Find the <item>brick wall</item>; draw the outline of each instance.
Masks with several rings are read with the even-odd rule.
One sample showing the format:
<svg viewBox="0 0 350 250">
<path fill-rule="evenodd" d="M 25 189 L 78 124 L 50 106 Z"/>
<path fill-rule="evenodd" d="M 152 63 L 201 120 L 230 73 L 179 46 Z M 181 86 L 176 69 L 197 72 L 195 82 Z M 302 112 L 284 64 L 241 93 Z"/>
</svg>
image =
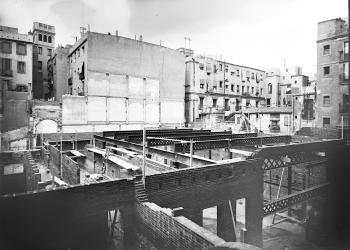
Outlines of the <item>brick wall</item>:
<svg viewBox="0 0 350 250">
<path fill-rule="evenodd" d="M 77 162 L 76 162 L 72 159 L 66 155 L 63 155 L 62 158 L 62 175 L 63 181 L 69 184 L 79 184 L 80 182 L 80 170 Z"/>
<path fill-rule="evenodd" d="M 183 216 L 173 216 L 172 209 L 162 208 L 153 203 L 146 202 L 141 204 L 136 204 L 137 221 L 142 234 L 146 236 L 147 240 L 151 241 L 154 246 L 159 249 L 206 249 L 212 247 L 217 247 L 225 245 L 227 248 L 238 249 L 260 249 L 250 245 L 234 242 L 227 243 L 216 235 L 201 227 Z"/>
</svg>

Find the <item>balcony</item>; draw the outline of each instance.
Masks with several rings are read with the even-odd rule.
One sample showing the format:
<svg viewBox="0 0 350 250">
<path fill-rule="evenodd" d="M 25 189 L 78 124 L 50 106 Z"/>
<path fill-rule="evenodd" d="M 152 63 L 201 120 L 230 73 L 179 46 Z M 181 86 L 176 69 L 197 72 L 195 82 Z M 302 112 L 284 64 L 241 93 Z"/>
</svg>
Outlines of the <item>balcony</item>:
<svg viewBox="0 0 350 250">
<path fill-rule="evenodd" d="M 84 80 L 85 78 L 83 71 L 82 73 L 79 73 L 79 80 Z"/>
<path fill-rule="evenodd" d="M 6 70 L 2 70 L 1 72 L 1 76 L 9 77 L 13 77 L 13 73 L 12 69 L 8 69 Z"/>
<path fill-rule="evenodd" d="M 349 108 L 349 104 L 339 104 L 339 113 L 342 114 L 347 114 L 349 111 L 348 112 Z"/>
<path fill-rule="evenodd" d="M 344 74 L 346 73 L 342 73 L 340 74 L 339 75 L 339 82 L 342 83 L 347 83 L 348 81 L 348 75 Z"/>
<path fill-rule="evenodd" d="M 342 61 L 349 61 L 349 55 L 347 52 L 345 55 L 344 51 L 340 51 L 339 54 L 339 60 Z"/>
</svg>

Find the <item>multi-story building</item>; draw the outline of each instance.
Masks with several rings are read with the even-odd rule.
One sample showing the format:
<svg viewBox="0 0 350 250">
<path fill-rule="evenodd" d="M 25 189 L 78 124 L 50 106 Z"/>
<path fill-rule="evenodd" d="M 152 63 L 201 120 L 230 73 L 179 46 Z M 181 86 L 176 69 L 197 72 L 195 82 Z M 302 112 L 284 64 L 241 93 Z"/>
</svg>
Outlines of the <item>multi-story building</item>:
<svg viewBox="0 0 350 250">
<path fill-rule="evenodd" d="M 55 45 L 55 27 L 50 25 L 45 24 L 38 22 L 33 22 L 33 30 L 32 32 L 34 45 L 33 50 L 33 99 L 48 99 L 50 96 L 50 92 L 53 89 L 50 89 L 48 73 L 47 68 L 47 63 L 52 55 Z"/>
<path fill-rule="evenodd" d="M 265 71 L 248 67 L 237 65 L 205 56 L 197 55 L 199 56 L 187 56 L 186 61 L 186 104 L 185 115 L 187 123 L 194 123 L 205 120 L 208 115 L 216 114 L 222 117 L 227 116 L 240 111 L 242 107 L 247 107 L 251 106 L 256 107 L 263 105 L 265 100 L 264 95 L 265 75 Z"/>
<path fill-rule="evenodd" d="M 18 33 L 18 29 L 4 26 L 0 26 L 0 132 L 8 131 L 28 125 L 27 104 L 28 99 L 31 99 L 32 73 L 32 62 L 33 38 L 31 35 Z"/>
<path fill-rule="evenodd" d="M 159 45 L 143 42 L 141 36 L 139 40 L 122 37 L 117 35 L 96 33 L 88 31 L 77 41 L 69 51 L 68 95 L 62 96 L 62 124 L 64 132 L 82 132 L 139 128 L 145 123 L 149 126 L 184 125 L 185 67 L 185 56 L 179 52 Z"/>
<path fill-rule="evenodd" d="M 64 46 L 59 46 L 54 50 L 53 54 L 49 60 L 47 65 L 48 69 L 48 77 L 49 81 L 48 82 L 50 91 L 48 95 L 49 98 L 53 98 L 55 101 L 62 102 L 62 95 L 71 93 L 68 88 L 68 81 L 69 63 L 68 59 L 69 49 L 73 46 L 69 45 Z"/>
<path fill-rule="evenodd" d="M 348 120 L 349 98 L 348 91 L 349 85 L 348 81 L 349 73 L 348 69 L 349 64 L 348 20 L 337 18 L 331 20 L 323 21 L 318 23 L 317 45 L 317 95 L 316 118 L 316 124 L 318 127 L 333 128 L 339 128 L 343 123 L 345 127 L 348 123 L 347 118 Z"/>
</svg>

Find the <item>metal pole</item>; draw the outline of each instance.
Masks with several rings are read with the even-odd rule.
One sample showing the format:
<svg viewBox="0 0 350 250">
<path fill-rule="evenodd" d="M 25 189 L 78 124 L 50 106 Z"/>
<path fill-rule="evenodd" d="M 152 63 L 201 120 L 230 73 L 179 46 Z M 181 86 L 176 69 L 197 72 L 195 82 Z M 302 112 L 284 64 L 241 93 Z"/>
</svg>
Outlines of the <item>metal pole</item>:
<svg viewBox="0 0 350 250">
<path fill-rule="evenodd" d="M 280 180 L 278 191 L 276 199 L 278 199 L 280 195 L 280 192 L 282 184 L 283 177 L 285 169 L 284 167 L 282 170 L 282 174 Z M 272 224 L 274 224 L 275 218 L 275 214 L 276 216 L 275 212 L 273 216 Z"/>
<path fill-rule="evenodd" d="M 231 200 L 229 200 L 229 204 L 231 215 L 231 216 L 233 227 L 234 238 L 236 239 L 236 228 L 234 216 L 232 207 Z"/>
<path fill-rule="evenodd" d="M 193 141 L 191 138 L 190 145 L 190 169 L 192 167 L 193 159 Z"/>
<path fill-rule="evenodd" d="M 62 130 L 61 130 L 60 145 L 60 178 L 63 179 L 63 172 L 62 161 L 62 157 L 63 143 L 63 139 Z"/>
<path fill-rule="evenodd" d="M 345 117 L 341 116 L 341 139 L 345 138 L 344 137 L 344 130 L 343 132 L 344 128 L 344 119 L 343 118 Z"/>
<path fill-rule="evenodd" d="M 145 176 L 146 176 L 145 171 L 145 167 L 146 163 L 145 165 L 146 158 L 145 160 L 146 156 L 146 129 L 144 124 L 143 129 L 143 160 L 142 164 L 143 170 L 143 183 L 145 188 L 145 179 L 146 181 Z"/>
<path fill-rule="evenodd" d="M 349 78 L 350 70 L 350 63 L 348 59 L 348 108 L 348 122 L 347 133 L 348 143 L 349 145 L 350 133 L 350 76 Z M 348 44 L 350 44 L 350 26 L 348 22 Z M 350 17 L 350 1 L 348 0 L 348 20 L 350 20 L 349 15 Z M 349 45 L 348 46 L 349 48 Z M 348 52 L 349 54 L 349 51 Z"/>
</svg>

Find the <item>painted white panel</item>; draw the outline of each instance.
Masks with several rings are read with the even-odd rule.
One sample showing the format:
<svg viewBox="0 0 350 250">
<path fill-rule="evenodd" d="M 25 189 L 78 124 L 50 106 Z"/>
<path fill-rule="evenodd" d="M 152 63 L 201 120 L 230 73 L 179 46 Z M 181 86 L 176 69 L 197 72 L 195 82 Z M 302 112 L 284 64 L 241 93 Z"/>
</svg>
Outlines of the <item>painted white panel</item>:
<svg viewBox="0 0 350 250">
<path fill-rule="evenodd" d="M 128 87 L 127 80 L 125 75 L 113 75 L 111 74 L 109 78 L 109 91 L 107 94 L 108 96 L 119 97 L 127 97 L 128 95 Z"/>
<path fill-rule="evenodd" d="M 151 100 L 158 101 L 159 99 L 159 81 L 154 79 L 147 79 L 146 84 L 145 92 L 146 98 L 147 100 Z"/>
<path fill-rule="evenodd" d="M 104 97 L 88 97 L 88 121 L 106 121 L 106 98 Z"/>
<path fill-rule="evenodd" d="M 40 134 L 45 133 L 57 133 L 58 131 L 58 126 L 57 122 L 56 122 L 52 120 L 42 120 L 37 124 L 35 129 L 36 133 Z"/>
<path fill-rule="evenodd" d="M 165 102 L 161 102 L 161 122 L 164 123 L 183 123 L 184 121 L 184 103 L 180 101 L 176 102 L 177 101 L 163 101 Z"/>
<path fill-rule="evenodd" d="M 62 98 L 62 123 L 63 125 L 74 124 L 86 124 L 87 120 L 86 97 L 80 96 L 72 96 L 64 95 Z"/>
<path fill-rule="evenodd" d="M 125 98 L 112 98 L 112 97 L 107 99 L 108 105 L 108 120 L 111 121 L 126 121 L 126 109 Z"/>
<path fill-rule="evenodd" d="M 159 123 L 159 102 L 147 102 L 146 105 L 146 123 Z"/>
<path fill-rule="evenodd" d="M 140 121 L 138 122 L 143 122 L 143 102 L 142 100 L 130 99 L 129 98 L 128 111 L 128 121 L 131 122 Z"/>
<path fill-rule="evenodd" d="M 88 91 L 88 95 L 93 95 L 106 96 L 109 91 L 108 89 L 109 85 L 108 79 L 106 75 L 102 73 L 90 72 L 89 72 Z"/>
<path fill-rule="evenodd" d="M 144 82 L 143 78 L 130 77 L 129 75 L 128 83 L 128 87 L 129 97 L 132 98 L 138 98 L 143 99 L 144 97 Z"/>
</svg>

